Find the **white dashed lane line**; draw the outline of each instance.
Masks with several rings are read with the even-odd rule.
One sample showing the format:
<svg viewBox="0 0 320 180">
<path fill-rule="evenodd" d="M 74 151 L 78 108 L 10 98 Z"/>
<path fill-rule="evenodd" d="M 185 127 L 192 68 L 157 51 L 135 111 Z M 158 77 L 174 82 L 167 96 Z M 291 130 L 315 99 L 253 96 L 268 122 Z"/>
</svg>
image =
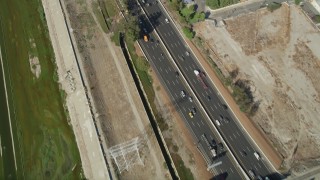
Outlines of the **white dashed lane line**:
<svg viewBox="0 0 320 180">
<path fill-rule="evenodd" d="M 166 69 L 165 70 L 165 71 L 168 75 L 168 70 Z"/>
<path fill-rule="evenodd" d="M 197 81 L 194 79 L 193 80 L 193 81 L 196 85 Z"/>
<path fill-rule="evenodd" d="M 231 167 L 230 170 L 233 174 L 234 172 Z"/>
<path fill-rule="evenodd" d="M 169 80 L 166 80 L 168 84 L 169 86 L 170 84 Z"/>
<path fill-rule="evenodd" d="M 173 81 L 172 82 L 172 83 L 175 87 L 175 82 Z"/>
<path fill-rule="evenodd" d="M 193 121 L 192 120 L 191 122 L 194 127 L 195 125 Z"/>
<path fill-rule="evenodd" d="M 229 135 L 230 140 L 233 141 L 232 137 Z"/>
<path fill-rule="evenodd" d="M 203 121 L 201 120 L 202 125 L 205 125 Z"/>
<path fill-rule="evenodd" d="M 183 111 L 186 112 L 186 111 L 185 107 L 182 107 Z"/>
<path fill-rule="evenodd" d="M 212 111 L 215 111 L 211 105 L 210 107 Z"/>
<path fill-rule="evenodd" d="M 199 121 L 198 123 L 197 121 L 197 125 L 200 127 Z"/>
<path fill-rule="evenodd" d="M 216 105 L 213 106 L 217 109 Z"/>
<path fill-rule="evenodd" d="M 160 71 L 162 72 L 163 71 L 161 67 L 159 67 Z"/>
</svg>

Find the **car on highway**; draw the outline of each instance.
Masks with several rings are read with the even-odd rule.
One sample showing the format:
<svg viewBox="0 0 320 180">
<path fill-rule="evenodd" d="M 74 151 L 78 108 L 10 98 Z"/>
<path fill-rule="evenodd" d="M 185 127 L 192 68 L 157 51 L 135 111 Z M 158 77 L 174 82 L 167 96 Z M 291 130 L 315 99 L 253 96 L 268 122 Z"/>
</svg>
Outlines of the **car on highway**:
<svg viewBox="0 0 320 180">
<path fill-rule="evenodd" d="M 247 152 L 245 150 L 241 150 L 243 151 L 240 151 L 241 155 L 246 156 L 247 156 Z"/>
<path fill-rule="evenodd" d="M 176 77 L 179 77 L 179 72 L 177 70 L 175 73 Z"/>
<path fill-rule="evenodd" d="M 188 113 L 191 119 L 192 117 L 193 119 L 194 115 L 191 111 Z"/>
<path fill-rule="evenodd" d="M 169 22 L 168 18 L 165 18 L 165 22 L 168 23 L 169 23 Z"/>
<path fill-rule="evenodd" d="M 219 117 L 219 121 L 222 121 L 224 119 L 222 115 L 220 113 Z"/>
<path fill-rule="evenodd" d="M 255 174 L 253 170 L 251 168 L 248 172 L 249 176 L 253 179 L 255 179 Z"/>
<path fill-rule="evenodd" d="M 260 156 L 258 152 L 254 152 L 254 156 L 255 156 L 257 160 L 260 160 Z"/>
<path fill-rule="evenodd" d="M 188 100 L 191 102 L 193 102 L 193 98 L 190 96 L 189 95 Z"/>
<path fill-rule="evenodd" d="M 219 120 L 215 120 L 216 123 L 219 127 L 221 124 Z"/>
<path fill-rule="evenodd" d="M 228 108 L 228 106 L 224 104 L 222 104 L 222 106 L 226 111 Z"/>
<path fill-rule="evenodd" d="M 186 95 L 185 91 L 183 90 L 181 90 L 180 94 L 183 99 Z"/>
<path fill-rule="evenodd" d="M 194 107 L 192 107 L 191 111 L 195 116 L 196 112 L 196 108 Z"/>
<path fill-rule="evenodd" d="M 185 52 L 186 56 L 189 56 L 191 54 L 187 51 Z"/>
</svg>

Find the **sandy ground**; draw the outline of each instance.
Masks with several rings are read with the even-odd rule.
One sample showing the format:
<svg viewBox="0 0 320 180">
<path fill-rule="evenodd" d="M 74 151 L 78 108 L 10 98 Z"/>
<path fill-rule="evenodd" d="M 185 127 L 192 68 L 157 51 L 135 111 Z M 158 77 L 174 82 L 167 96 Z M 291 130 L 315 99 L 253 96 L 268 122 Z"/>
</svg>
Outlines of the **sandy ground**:
<svg viewBox="0 0 320 180">
<path fill-rule="evenodd" d="M 259 103 L 259 109 L 251 119 L 264 133 L 285 160 L 282 166 L 282 170 L 287 170 L 293 167 L 292 171 L 299 172 L 303 172 L 307 168 L 319 165 L 320 152 L 319 129 L 320 131 L 319 120 L 320 103 L 319 98 L 320 87 L 318 81 L 320 77 L 320 56 L 319 45 L 320 35 L 318 31 L 303 14 L 300 9 L 295 6 L 290 6 L 284 5 L 280 8 L 272 13 L 265 9 L 237 17 L 226 20 L 226 27 L 214 27 L 212 23 L 208 22 L 204 22 L 196 25 L 195 29 L 200 36 L 206 40 L 212 56 L 216 63 L 225 75 L 229 75 L 229 73 L 236 69 L 240 71 L 234 80 L 241 79 L 249 80 L 249 85 L 254 97 L 254 101 Z"/>
<path fill-rule="evenodd" d="M 113 169 L 114 178 L 125 179 L 148 179 L 153 176 L 156 179 L 170 179 L 170 174 L 164 165 L 165 161 L 161 152 L 135 85 L 124 57 L 120 48 L 115 46 L 110 40 L 110 35 L 105 34 L 99 25 L 97 19 L 93 13 L 91 7 L 92 0 L 84 0 L 77 2 L 69 0 L 65 0 L 65 5 L 70 19 L 74 34 L 83 63 L 83 69 L 88 77 L 88 86 L 95 109 L 95 113 L 96 119 L 103 133 L 101 138 L 105 140 L 105 146 L 108 147 L 107 153 Z M 124 144 L 136 138 L 139 140 L 127 149 Z M 117 158 L 113 159 L 118 154 Z"/>
<path fill-rule="evenodd" d="M 44 0 L 42 1 L 44 8 L 50 36 L 54 50 L 58 69 L 59 80 L 62 88 L 67 94 L 66 103 L 68 110 L 71 124 L 73 128 L 80 153 L 83 168 L 86 178 L 93 179 L 109 179 L 109 177 L 107 169 L 100 146 L 99 140 L 93 123 L 93 119 L 91 115 L 88 101 L 85 94 L 85 90 L 82 83 L 81 84 L 80 72 L 77 67 L 75 55 L 72 49 L 70 38 L 69 38 L 62 11 L 58 0 Z"/>
</svg>

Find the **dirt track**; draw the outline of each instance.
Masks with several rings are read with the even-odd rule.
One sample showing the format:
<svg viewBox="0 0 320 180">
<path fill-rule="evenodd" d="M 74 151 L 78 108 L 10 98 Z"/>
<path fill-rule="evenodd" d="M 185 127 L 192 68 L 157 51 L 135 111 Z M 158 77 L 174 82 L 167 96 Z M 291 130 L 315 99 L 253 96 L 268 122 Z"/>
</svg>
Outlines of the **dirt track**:
<svg viewBox="0 0 320 180">
<path fill-rule="evenodd" d="M 88 101 L 86 97 L 84 88 L 81 79 L 79 70 L 77 66 L 75 55 L 71 45 L 71 40 L 68 35 L 68 31 L 64 20 L 62 10 L 58 0 L 44 0 L 42 1 L 44 8 L 50 35 L 55 54 L 58 70 L 59 81 L 63 90 L 67 93 L 66 104 L 69 113 L 71 125 L 72 125 L 76 138 L 77 143 L 80 153 L 80 155 L 85 176 L 90 179 L 108 179 L 109 177 L 108 171 L 104 160 L 99 141 L 93 122 Z"/>
</svg>

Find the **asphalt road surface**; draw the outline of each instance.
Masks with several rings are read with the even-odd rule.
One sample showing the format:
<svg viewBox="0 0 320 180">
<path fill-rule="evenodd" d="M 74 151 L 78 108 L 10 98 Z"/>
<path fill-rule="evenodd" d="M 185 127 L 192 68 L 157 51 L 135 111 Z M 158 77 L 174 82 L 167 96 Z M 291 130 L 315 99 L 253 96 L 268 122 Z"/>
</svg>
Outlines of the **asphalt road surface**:
<svg viewBox="0 0 320 180">
<path fill-rule="evenodd" d="M 274 173 L 263 159 L 258 159 L 254 156 L 254 152 L 260 153 L 255 148 L 237 121 L 224 103 L 212 84 L 206 80 L 205 73 L 202 77 L 202 80 L 195 75 L 194 70 L 202 71 L 201 67 L 193 55 L 187 47 L 172 23 L 164 12 L 160 4 L 153 0 L 146 1 L 141 3 L 151 23 L 156 30 L 178 66 L 209 115 L 211 120 L 216 126 L 223 137 L 248 175 L 250 171 L 254 172 L 254 175 L 263 177 L 272 175 Z M 173 65 L 166 56 L 156 39 L 150 32 L 154 29 L 142 19 L 140 25 L 142 30 L 142 34 L 149 34 L 149 42 L 140 41 L 143 49 L 151 63 L 157 71 L 175 103 L 184 117 L 190 130 L 195 136 L 198 143 L 205 153 L 205 159 L 211 159 L 213 164 L 222 161 L 222 164 L 215 167 L 214 172 L 218 174 L 226 174 L 228 179 L 241 179 L 240 175 L 237 171 L 229 157 L 229 153 L 225 151 L 219 151 L 220 147 L 214 146 L 214 141 L 218 139 L 210 127 L 208 120 L 205 119 L 200 109 L 195 102 L 190 102 L 188 99 L 189 94 L 176 71 L 177 71 Z M 219 155 L 213 158 L 210 150 L 213 146 L 218 151 Z M 192 118 L 188 115 L 194 107 L 196 112 Z M 184 90 L 186 95 L 182 98 L 181 91 Z M 165 19 L 168 18 L 168 23 Z"/>
<path fill-rule="evenodd" d="M 207 7 L 207 12 L 211 12 L 210 13 L 208 17 L 210 19 L 215 19 L 220 20 L 236 16 L 246 13 L 254 12 L 255 11 L 261 8 L 263 8 L 272 3 L 278 3 L 287 2 L 290 0 L 249 0 L 251 1 L 247 1 L 229 6 L 219 9 L 215 10 L 211 10 L 211 9 Z M 292 0 L 289 1 L 292 2 Z"/>
<path fill-rule="evenodd" d="M 223 174 L 231 179 L 241 179 L 240 175 L 232 163 L 229 157 L 225 151 L 220 149 L 213 144 L 213 139 L 218 145 L 219 140 L 212 130 L 197 106 L 193 97 L 192 103 L 189 99 L 190 94 L 187 90 L 186 86 L 181 79 L 181 76 L 170 61 L 156 38 L 151 34 L 149 34 L 149 42 L 144 42 L 144 40 L 140 40 L 140 43 L 148 59 L 153 67 L 157 72 L 162 82 L 165 86 L 178 110 L 179 110 L 195 139 L 195 144 L 203 154 L 208 164 L 212 164 L 217 163 L 221 161 L 222 164 L 213 169 L 214 174 Z M 214 159 L 211 151 L 211 147 L 218 151 L 218 154 Z M 151 30 L 149 26 L 148 28 L 146 21 L 142 20 L 143 27 L 148 31 Z M 192 119 L 189 114 L 194 107 L 196 112 Z M 184 98 L 181 94 L 183 90 L 185 94 Z M 204 135 L 204 138 L 200 138 Z"/>
</svg>

